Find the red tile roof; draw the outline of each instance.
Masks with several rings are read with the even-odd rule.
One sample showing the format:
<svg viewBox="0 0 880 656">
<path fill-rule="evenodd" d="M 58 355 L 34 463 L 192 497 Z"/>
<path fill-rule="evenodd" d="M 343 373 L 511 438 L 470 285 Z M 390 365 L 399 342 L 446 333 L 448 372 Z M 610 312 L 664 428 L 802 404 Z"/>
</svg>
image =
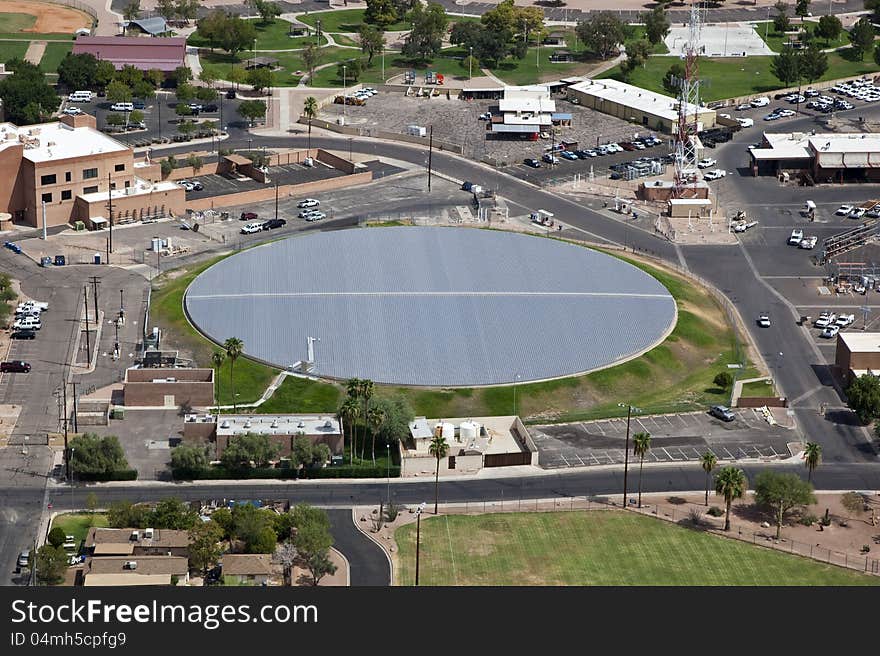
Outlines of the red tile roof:
<svg viewBox="0 0 880 656">
<path fill-rule="evenodd" d="M 176 67 L 185 65 L 186 39 L 181 37 L 166 38 L 158 37 L 81 36 L 74 41 L 73 54 L 89 53 L 101 60 L 111 61 L 118 70 L 127 65 L 132 65 L 142 70 L 156 69 L 166 72 L 173 71 Z"/>
</svg>

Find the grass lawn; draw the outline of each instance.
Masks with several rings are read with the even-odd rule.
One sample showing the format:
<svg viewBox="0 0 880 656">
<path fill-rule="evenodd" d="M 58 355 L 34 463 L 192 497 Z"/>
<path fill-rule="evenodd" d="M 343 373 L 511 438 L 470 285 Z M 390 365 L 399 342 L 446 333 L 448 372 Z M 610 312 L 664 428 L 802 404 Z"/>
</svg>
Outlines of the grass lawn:
<svg viewBox="0 0 880 656">
<path fill-rule="evenodd" d="M 745 586 L 770 585 L 879 585 L 880 579 L 818 562 L 675 525 L 665 521 L 621 511 L 592 511 L 549 513 L 509 513 L 468 516 L 427 517 L 421 524 L 420 559 L 420 584 L 425 586 L 454 585 L 606 585 Z M 412 523 L 395 532 L 399 550 L 396 585 L 413 585 L 414 575 L 416 526 Z"/>
<path fill-rule="evenodd" d="M 36 16 L 30 14 L 18 13 L 0 13 L 0 32 L 9 33 L 17 33 L 32 27 L 36 21 Z"/>
<path fill-rule="evenodd" d="M 55 73 L 60 63 L 72 49 L 72 43 L 48 43 L 45 51 L 40 63 L 42 70 L 48 73 Z"/>
<path fill-rule="evenodd" d="M 91 526 L 102 527 L 108 526 L 108 519 L 106 514 L 100 513 L 91 514 L 85 513 L 77 514 L 63 514 L 59 515 L 53 520 L 52 527 L 60 527 L 64 530 L 66 535 L 73 535 L 79 545 L 84 540 Z"/>
<path fill-rule="evenodd" d="M 312 27 L 316 27 L 317 20 L 321 20 L 321 31 L 330 33 L 343 32 L 353 33 L 358 32 L 363 21 L 365 10 L 361 9 L 350 9 L 346 10 L 313 13 L 297 16 L 299 21 Z M 409 21 L 403 20 L 384 28 L 384 32 L 409 30 L 411 26 Z"/>
<path fill-rule="evenodd" d="M 643 39 L 647 40 L 645 26 L 641 25 L 626 25 L 627 35 L 625 42 L 626 44 Z M 653 45 L 649 44 L 649 53 L 654 54 L 667 54 L 669 51 L 664 41 L 660 41 L 659 43 Z"/>
<path fill-rule="evenodd" d="M 495 67 L 489 70 L 510 85 L 522 85 L 535 83 L 546 80 L 554 80 L 588 70 L 595 62 L 576 61 L 565 63 L 552 63 L 549 59 L 550 55 L 554 52 L 554 48 L 542 46 L 529 48 L 526 56 L 521 60 L 514 58 L 508 58 Z M 575 55 L 576 59 L 581 55 L 570 48 Z"/>
<path fill-rule="evenodd" d="M 771 56 L 760 57 L 699 59 L 700 79 L 708 81 L 701 89 L 701 100 L 710 101 L 771 91 L 784 86 L 771 72 Z M 879 70 L 877 65 L 868 54 L 864 61 L 852 61 L 849 49 L 828 54 L 829 67 L 821 81 L 870 73 Z M 631 84 L 669 95 L 662 85 L 662 79 L 666 72 L 677 60 L 670 57 L 650 57 L 644 66 L 633 71 L 629 80 Z M 619 66 L 597 76 L 603 78 L 621 79 Z"/>
<path fill-rule="evenodd" d="M 428 65 L 414 66 L 410 61 L 396 53 L 385 53 L 385 80 L 409 70 L 417 70 L 417 79 L 424 79 L 420 76 L 427 70 L 435 71 L 451 79 L 467 79 L 467 71 L 462 68 L 460 63 L 461 49 L 453 48 L 444 51 Z M 315 72 L 311 85 L 317 87 L 343 87 L 343 81 L 336 66 L 332 66 Z M 382 76 L 381 55 L 374 57 L 371 66 L 361 73 L 358 82 L 367 83 L 383 83 Z M 366 63 L 366 57 L 359 52 L 351 49 L 325 49 L 333 52 L 323 61 L 341 61 L 351 59 L 360 59 Z M 479 70 L 473 70 L 474 75 L 480 75 Z M 442 91 L 444 87 L 436 87 Z"/>
<path fill-rule="evenodd" d="M 0 41 L 0 61 L 6 62 L 14 58 L 23 58 L 29 46 L 29 41 Z"/>
<path fill-rule="evenodd" d="M 773 31 L 773 25 L 772 21 L 769 22 L 763 21 L 755 24 L 755 30 L 774 52 L 781 52 L 784 44 L 788 43 L 790 38 L 794 40 L 794 35 L 789 35 Z M 827 42 L 823 39 L 817 39 L 817 43 L 822 49 L 837 48 L 851 44 L 849 39 L 847 30 L 843 30 L 836 40 Z M 818 23 L 808 22 L 803 23 L 803 29 L 812 34 L 815 32 Z M 801 28 L 799 24 L 792 27 Z"/>
<path fill-rule="evenodd" d="M 229 80 L 229 70 L 234 66 L 241 68 L 252 53 L 239 53 L 234 57 L 224 52 L 216 51 L 212 53 L 202 50 L 199 55 L 203 70 L 210 70 L 219 79 Z M 269 55 L 279 60 L 280 69 L 273 71 L 273 86 L 294 86 L 298 83 L 301 76 L 295 74 L 295 71 L 303 70 L 304 66 L 298 52 L 279 52 Z M 342 50 L 340 49 L 321 49 L 326 50 Z"/>
<path fill-rule="evenodd" d="M 152 324 L 161 326 L 173 343 L 192 352 L 197 366 L 211 366 L 210 355 L 218 347 L 195 331 L 186 318 L 183 311 L 183 296 L 187 287 L 197 275 L 226 256 L 220 256 L 186 271 L 180 269 L 165 273 L 155 282 L 151 300 L 150 317 Z M 238 403 L 256 402 L 279 371 L 241 356 L 234 365 L 235 387 Z M 231 404 L 233 400 L 230 378 L 230 361 L 226 361 L 216 375 L 219 382 L 220 404 Z"/>
<path fill-rule="evenodd" d="M 334 34 L 333 37 L 334 40 L 338 45 L 349 46 L 360 48 L 360 44 L 357 39 L 343 34 Z"/>
<path fill-rule="evenodd" d="M 293 37 L 289 36 L 290 22 L 278 19 L 270 23 L 264 23 L 259 19 L 253 19 L 257 36 L 257 50 L 280 50 L 305 47 L 307 43 L 318 43 L 318 38 L 303 36 Z M 188 45 L 203 48 L 210 48 L 210 43 L 197 31 L 187 38 Z M 326 43 L 326 39 L 322 38 L 320 44 Z"/>
<path fill-rule="evenodd" d="M 256 412 L 266 414 L 301 413 L 321 413 L 334 412 L 339 407 L 343 391 L 340 387 L 330 383 L 324 383 L 288 376 L 270 398 L 256 409 Z"/>
<path fill-rule="evenodd" d="M 746 397 L 769 397 L 775 395 L 775 389 L 771 382 L 763 381 L 754 381 L 756 382 L 745 383 L 742 387 L 742 392 L 741 396 Z"/>
</svg>

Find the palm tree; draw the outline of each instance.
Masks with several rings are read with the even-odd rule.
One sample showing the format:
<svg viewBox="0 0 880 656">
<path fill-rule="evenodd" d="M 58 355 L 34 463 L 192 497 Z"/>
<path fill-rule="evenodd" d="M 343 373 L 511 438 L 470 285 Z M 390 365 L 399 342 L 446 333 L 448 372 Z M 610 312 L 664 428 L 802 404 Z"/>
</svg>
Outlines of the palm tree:
<svg viewBox="0 0 880 656">
<path fill-rule="evenodd" d="M 702 469 L 706 472 L 706 481 L 705 504 L 708 507 L 708 499 L 710 484 L 710 475 L 711 473 L 717 465 L 717 457 L 711 451 L 707 451 L 703 456 L 701 462 Z"/>
<path fill-rule="evenodd" d="M 638 507 L 641 508 L 641 482 L 644 457 L 650 449 L 651 437 L 648 432 L 638 432 L 633 437 L 633 454 L 639 457 L 640 463 L 638 485 Z"/>
<path fill-rule="evenodd" d="M 737 468 L 732 466 L 728 466 L 723 468 L 715 478 L 715 492 L 725 498 L 726 510 L 724 530 L 729 532 L 730 528 L 730 510 L 732 501 L 743 497 L 748 487 L 748 480 L 743 470 Z"/>
<path fill-rule="evenodd" d="M 222 351 L 214 351 L 211 356 L 211 362 L 217 373 L 217 391 L 215 399 L 217 406 L 218 415 L 220 411 L 219 404 L 220 406 L 220 369 L 226 357 L 226 353 Z"/>
<path fill-rule="evenodd" d="M 435 507 L 434 514 L 436 515 L 438 511 L 439 491 L 439 470 L 440 460 L 447 455 L 449 445 L 442 436 L 442 426 L 438 424 L 434 436 L 431 441 L 429 447 L 430 454 L 436 458 L 435 485 Z"/>
<path fill-rule="evenodd" d="M 350 433 L 353 428 L 353 422 L 358 413 L 358 404 L 353 398 L 347 398 L 340 407 L 339 414 L 345 425 L 350 427 L 349 428 Z M 352 442 L 350 446 L 350 463 L 353 462 L 354 443 Z"/>
<path fill-rule="evenodd" d="M 311 139 L 312 119 L 317 116 L 318 110 L 318 102 L 316 98 L 312 96 L 310 96 L 305 99 L 303 113 L 308 119 L 308 135 L 307 148 L 311 150 Z"/>
<path fill-rule="evenodd" d="M 368 379 L 360 380 L 360 394 L 363 399 L 364 405 L 363 409 L 364 427 L 365 431 L 364 435 L 364 439 L 362 443 L 361 458 L 363 459 L 364 455 L 366 432 L 368 417 L 369 401 L 373 394 L 374 389 L 374 385 L 372 381 Z"/>
<path fill-rule="evenodd" d="M 361 380 L 357 378 L 350 378 L 346 383 L 346 391 L 349 399 L 354 402 L 356 409 L 352 425 L 354 432 L 352 442 L 352 448 L 350 464 L 353 464 L 353 458 L 356 448 L 357 428 L 355 423 L 360 411 L 358 403 L 361 391 Z"/>
<path fill-rule="evenodd" d="M 375 441 L 376 433 L 385 420 L 385 413 L 381 408 L 375 407 L 370 409 L 367 418 L 371 428 L 372 440 L 372 462 L 375 467 Z"/>
<path fill-rule="evenodd" d="M 812 442 L 807 442 L 805 447 L 804 456 L 805 464 L 808 470 L 808 481 L 811 481 L 813 471 L 818 467 L 821 462 L 821 456 L 822 448 L 818 443 Z"/>
<path fill-rule="evenodd" d="M 234 337 L 230 337 L 225 341 L 223 346 L 230 361 L 230 376 L 234 413 L 237 412 L 235 388 L 234 383 L 234 364 L 236 360 L 243 352 L 244 344 L 241 339 Z"/>
</svg>

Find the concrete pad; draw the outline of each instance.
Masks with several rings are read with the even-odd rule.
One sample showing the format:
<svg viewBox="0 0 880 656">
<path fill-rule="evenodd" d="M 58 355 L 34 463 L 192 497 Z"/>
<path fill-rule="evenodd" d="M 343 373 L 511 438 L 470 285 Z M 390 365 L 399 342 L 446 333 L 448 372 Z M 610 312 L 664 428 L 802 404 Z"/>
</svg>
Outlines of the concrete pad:
<svg viewBox="0 0 880 656">
<path fill-rule="evenodd" d="M 699 42 L 701 56 L 712 57 L 757 56 L 775 54 L 752 27 L 747 24 L 734 23 L 721 25 L 703 26 L 701 30 Z M 665 40 L 666 45 L 672 55 L 679 56 L 683 53 L 688 37 L 688 27 L 672 27 Z"/>
</svg>

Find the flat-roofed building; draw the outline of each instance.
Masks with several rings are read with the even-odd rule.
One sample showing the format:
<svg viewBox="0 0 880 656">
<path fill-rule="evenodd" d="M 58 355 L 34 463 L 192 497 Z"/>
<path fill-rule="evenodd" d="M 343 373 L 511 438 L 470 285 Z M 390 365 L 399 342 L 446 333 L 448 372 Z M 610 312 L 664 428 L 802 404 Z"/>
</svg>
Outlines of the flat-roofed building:
<svg viewBox="0 0 880 656">
<path fill-rule="evenodd" d="M 679 100 L 674 98 L 612 79 L 589 79 L 569 86 L 567 90 L 568 98 L 577 100 L 579 105 L 641 125 L 651 130 L 673 133 L 677 127 L 679 119 Z M 698 132 L 716 126 L 716 112 L 711 109 L 694 105 L 689 103 L 687 109 L 689 119 L 696 123 Z"/>
<path fill-rule="evenodd" d="M 76 116 L 64 116 L 57 122 L 20 127 L 10 123 L 0 123 L 0 175 L 6 184 L 0 186 L 0 211 L 11 214 L 14 222 L 41 228 L 44 202 L 46 226 L 56 226 L 80 220 L 88 224 L 103 223 L 92 219 L 117 222 L 121 217 L 166 216 L 172 213 L 182 213 L 185 208 L 185 191 L 175 184 L 159 182 L 161 173 L 158 165 L 147 161 L 135 161 L 132 149 L 97 130 L 94 116 L 84 114 Z M 111 218 L 110 213 L 110 190 L 113 194 Z"/>
<path fill-rule="evenodd" d="M 760 147 L 749 149 L 752 175 L 776 175 L 785 171 L 797 171 L 809 173 L 814 182 L 843 182 L 849 180 L 880 180 L 880 135 L 871 133 L 824 133 L 814 134 L 796 132 L 792 133 L 764 133 Z"/>
<path fill-rule="evenodd" d="M 128 64 L 144 71 L 155 69 L 167 74 L 173 73 L 177 67 L 185 65 L 186 47 L 186 37 L 132 37 L 110 36 L 85 36 L 75 39 L 72 54 L 92 54 L 96 59 L 111 62 L 118 71 Z"/>
<path fill-rule="evenodd" d="M 540 132 L 550 127 L 552 123 L 552 116 L 556 111 L 556 102 L 551 99 L 550 88 L 545 85 L 532 85 L 530 86 L 515 86 L 505 87 L 503 91 L 503 97 L 499 102 L 500 121 L 492 120 L 491 129 L 493 133 L 528 137 L 536 140 Z"/>
<path fill-rule="evenodd" d="M 866 374 L 880 376 L 880 332 L 840 332 L 837 337 L 835 360 L 835 364 L 846 383 Z"/>
</svg>

